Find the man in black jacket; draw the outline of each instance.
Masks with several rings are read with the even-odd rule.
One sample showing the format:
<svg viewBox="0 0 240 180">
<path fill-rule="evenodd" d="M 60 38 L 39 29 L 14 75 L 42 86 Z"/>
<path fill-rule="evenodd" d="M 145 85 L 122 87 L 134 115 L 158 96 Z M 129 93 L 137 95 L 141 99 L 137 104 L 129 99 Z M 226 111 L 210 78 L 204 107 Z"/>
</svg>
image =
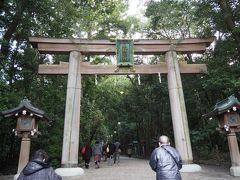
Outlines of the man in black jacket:
<svg viewBox="0 0 240 180">
<path fill-rule="evenodd" d="M 48 161 L 48 157 L 47 153 L 43 150 L 39 150 L 35 152 L 33 157 L 31 161 L 29 161 L 20 174 L 17 180 L 62 180 L 61 176 L 60 176 L 55 173 L 53 168 L 49 165 Z"/>
<path fill-rule="evenodd" d="M 159 180 L 181 180 L 181 175 L 179 171 L 182 167 L 182 161 L 180 155 L 176 149 L 170 146 L 169 138 L 168 137 L 163 135 L 164 136 L 160 136 L 159 141 L 159 147 L 154 150 L 151 155 L 150 161 L 149 163 L 152 169 L 152 170 L 156 172 L 156 179 Z"/>
</svg>

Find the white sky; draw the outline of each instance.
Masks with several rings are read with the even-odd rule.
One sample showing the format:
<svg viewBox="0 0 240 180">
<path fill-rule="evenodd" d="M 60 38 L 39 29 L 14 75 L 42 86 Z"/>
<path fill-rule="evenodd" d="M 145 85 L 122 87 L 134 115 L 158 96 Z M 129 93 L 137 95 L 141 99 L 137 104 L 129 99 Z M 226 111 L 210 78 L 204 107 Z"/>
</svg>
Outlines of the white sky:
<svg viewBox="0 0 240 180">
<path fill-rule="evenodd" d="M 146 4 L 144 3 L 148 1 L 146 0 L 129 0 L 129 6 L 128 15 L 139 15 L 143 17 L 144 12 L 146 8 L 144 4 Z"/>
<path fill-rule="evenodd" d="M 135 16 L 140 19 L 140 21 L 144 23 L 145 22 L 147 21 L 147 18 L 145 17 L 144 16 L 146 8 L 145 3 L 149 0 L 129 0 L 129 8 L 127 14 L 130 16 Z M 141 34 L 137 32 L 131 37 L 134 39 L 143 39 L 142 34 Z"/>
</svg>

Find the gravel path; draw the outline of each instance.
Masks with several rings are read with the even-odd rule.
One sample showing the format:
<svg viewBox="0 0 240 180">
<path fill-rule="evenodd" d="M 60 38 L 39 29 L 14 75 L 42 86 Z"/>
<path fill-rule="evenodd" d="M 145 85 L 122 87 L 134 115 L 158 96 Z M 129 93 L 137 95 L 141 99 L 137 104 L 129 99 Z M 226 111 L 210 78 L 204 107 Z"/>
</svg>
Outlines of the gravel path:
<svg viewBox="0 0 240 180">
<path fill-rule="evenodd" d="M 90 163 L 90 167 L 91 168 L 87 169 L 84 168 L 85 173 L 84 174 L 80 180 L 155 180 L 155 174 L 150 168 L 147 160 L 136 159 L 134 158 L 121 157 L 121 162 L 118 164 L 114 164 L 113 166 L 109 166 L 108 167 L 107 162 L 101 162 L 99 170 L 94 168 L 94 163 L 92 162 Z M 182 179 L 185 180 L 240 180 L 240 177 L 233 177 L 229 175 L 229 167 L 211 166 L 201 165 L 202 169 L 202 171 L 201 172 L 189 173 L 181 173 L 182 175 Z M 0 180 L 12 180 L 14 176 L 0 176 Z"/>
</svg>

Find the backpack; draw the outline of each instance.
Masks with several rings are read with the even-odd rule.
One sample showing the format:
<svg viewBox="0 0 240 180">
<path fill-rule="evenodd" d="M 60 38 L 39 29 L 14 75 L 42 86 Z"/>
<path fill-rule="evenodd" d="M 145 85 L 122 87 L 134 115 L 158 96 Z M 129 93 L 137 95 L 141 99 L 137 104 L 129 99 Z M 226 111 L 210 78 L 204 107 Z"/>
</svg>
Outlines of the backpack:
<svg viewBox="0 0 240 180">
<path fill-rule="evenodd" d="M 81 154 L 84 155 L 85 155 L 86 151 L 86 148 L 84 146 L 81 151 Z"/>
</svg>

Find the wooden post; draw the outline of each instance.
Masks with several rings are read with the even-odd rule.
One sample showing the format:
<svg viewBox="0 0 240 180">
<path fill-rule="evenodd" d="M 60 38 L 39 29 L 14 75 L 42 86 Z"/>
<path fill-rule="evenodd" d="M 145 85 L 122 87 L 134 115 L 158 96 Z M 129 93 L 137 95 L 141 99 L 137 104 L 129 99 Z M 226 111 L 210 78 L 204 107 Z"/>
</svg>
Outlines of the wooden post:
<svg viewBox="0 0 240 180">
<path fill-rule="evenodd" d="M 20 174 L 24 167 L 25 167 L 29 160 L 30 148 L 31 143 L 31 139 L 27 137 L 23 137 L 21 141 L 21 146 L 19 160 L 17 174 Z"/>
<path fill-rule="evenodd" d="M 231 129 L 231 132 L 227 134 L 227 136 L 229 148 L 231 160 L 231 165 L 232 165 L 230 169 L 230 174 L 234 176 L 240 176 L 240 157 L 238 144 L 235 131 L 233 130 L 235 129 Z"/>
<path fill-rule="evenodd" d="M 179 64 L 178 64 L 176 51 L 168 51 L 165 56 L 168 67 L 168 85 L 170 101 L 172 118 L 176 148 L 177 148 L 182 158 L 184 164 L 188 164 L 192 163 L 193 158 L 192 156 L 192 152 L 190 138 L 188 124 L 186 111 L 183 92 L 182 85 L 181 77 L 180 75 Z"/>
<path fill-rule="evenodd" d="M 76 51 L 72 51 L 70 54 L 69 63 L 68 80 L 67 87 L 67 91 L 66 104 L 65 111 L 64 132 L 63 142 L 62 159 L 62 167 L 77 167 L 78 165 L 79 132 L 80 126 L 80 112 L 81 90 L 81 73 L 79 68 L 82 57 L 81 53 Z"/>
</svg>

